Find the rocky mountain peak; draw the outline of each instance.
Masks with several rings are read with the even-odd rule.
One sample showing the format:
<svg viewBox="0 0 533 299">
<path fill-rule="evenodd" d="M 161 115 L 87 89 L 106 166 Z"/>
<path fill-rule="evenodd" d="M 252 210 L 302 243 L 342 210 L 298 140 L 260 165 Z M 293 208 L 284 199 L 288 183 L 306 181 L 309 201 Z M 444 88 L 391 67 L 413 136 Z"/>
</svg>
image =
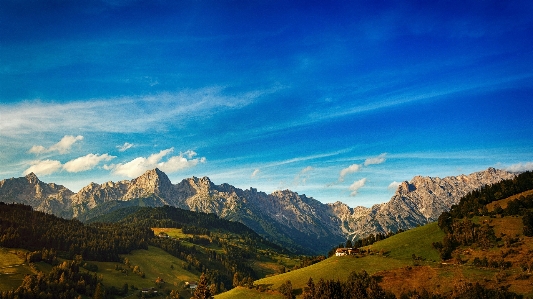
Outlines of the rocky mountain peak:
<svg viewBox="0 0 533 299">
<path fill-rule="evenodd" d="M 136 178 L 131 181 L 132 184 L 138 184 L 154 186 L 171 184 L 171 182 L 167 175 L 163 172 L 157 168 L 154 169 L 150 170 L 149 170 L 140 176 Z"/>
<path fill-rule="evenodd" d="M 214 185 L 209 178 L 204 176 L 205 177 L 200 178 L 192 176 L 194 177 L 192 177 L 188 179 L 187 180 L 191 187 L 192 186 L 197 192 L 206 193 L 204 192 L 209 192 L 214 186 Z"/>
<path fill-rule="evenodd" d="M 30 184 L 38 184 L 40 181 L 36 175 L 36 174 L 32 172 L 28 174 L 25 177 L 28 181 Z"/>
<path fill-rule="evenodd" d="M 150 194 L 154 194 L 158 195 L 165 192 L 167 190 L 172 188 L 172 184 L 170 180 L 166 174 L 157 168 L 147 171 L 142 175 L 130 181 L 131 188 L 139 191 L 142 190 L 141 192 L 135 192 L 137 196 L 142 197 L 146 196 Z"/>
<path fill-rule="evenodd" d="M 420 180 L 416 176 L 413 180 L 413 184 L 412 184 L 407 181 L 402 182 L 399 186 L 397 190 L 397 193 L 407 193 L 417 190 L 416 183 L 420 183 Z"/>
</svg>

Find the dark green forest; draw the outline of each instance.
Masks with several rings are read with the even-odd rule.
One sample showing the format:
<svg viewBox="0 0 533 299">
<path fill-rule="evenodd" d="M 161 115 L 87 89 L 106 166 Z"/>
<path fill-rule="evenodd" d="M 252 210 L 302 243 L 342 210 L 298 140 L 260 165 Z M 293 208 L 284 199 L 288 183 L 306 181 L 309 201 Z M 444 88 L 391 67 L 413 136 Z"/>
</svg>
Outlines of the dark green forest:
<svg viewBox="0 0 533 299">
<path fill-rule="evenodd" d="M 112 298 L 116 295 L 125 295 L 128 291 L 106 286 L 93 274 L 90 261 L 103 261 L 122 262 L 120 255 L 131 253 L 132 250 L 147 249 L 149 245 L 156 246 L 185 261 L 187 270 L 203 274 L 219 292 L 233 287 L 235 276 L 240 278 L 236 285 L 241 285 L 259 278 L 248 261 L 257 258 L 259 248 L 279 253 L 287 253 L 282 248 L 265 240 L 243 224 L 221 219 L 213 214 L 199 213 L 166 206 L 157 208 L 133 207 L 115 211 L 99 220 L 108 220 L 85 224 L 75 219 L 68 220 L 34 210 L 26 205 L 0 203 L 0 247 L 26 249 L 28 253 L 21 253 L 27 263 L 46 262 L 53 266 L 51 272 L 28 276 L 20 287 L 15 290 L 0 293 L 0 298 L 76 298 L 80 295 L 89 296 L 100 295 L 104 298 Z M 181 228 L 184 233 L 194 235 L 184 240 L 156 237 L 152 231 L 152 227 Z M 202 247 L 206 242 L 222 249 L 222 253 Z M 224 237 L 234 236 L 242 243 L 236 245 Z M 195 244 L 194 246 L 186 245 L 182 242 Z M 65 259 L 71 262 L 58 262 Z"/>
</svg>

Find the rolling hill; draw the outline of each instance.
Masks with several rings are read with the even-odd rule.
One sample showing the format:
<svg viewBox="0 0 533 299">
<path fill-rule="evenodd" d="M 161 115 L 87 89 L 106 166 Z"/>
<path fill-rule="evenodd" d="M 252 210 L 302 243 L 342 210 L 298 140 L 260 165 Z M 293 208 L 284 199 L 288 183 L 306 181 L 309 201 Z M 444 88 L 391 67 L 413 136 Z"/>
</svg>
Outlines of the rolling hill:
<svg viewBox="0 0 533 299">
<path fill-rule="evenodd" d="M 398 298 L 402 295 L 406 298 L 419 298 L 423 295 L 440 296 L 435 298 L 468 298 L 491 297 L 519 298 L 523 296 L 533 296 L 533 237 L 525 234 L 527 225 L 533 226 L 533 190 L 526 190 L 532 188 L 533 177 L 532 173 L 525 173 L 512 180 L 507 180 L 470 193 L 453 206 L 450 212 L 441 214 L 439 223 L 435 222 L 400 233 L 362 248 L 364 252 L 353 256 L 334 256 L 308 267 L 255 281 L 258 290 L 234 289 L 215 298 L 244 298 L 253 294 L 259 290 L 268 290 L 262 293 L 263 298 L 275 298 L 281 294 L 275 291 L 288 281 L 292 284 L 293 294 L 302 299 L 310 277 L 316 284 L 320 279 L 345 282 L 352 271 L 359 272 L 363 270 L 375 277 L 384 290 L 392 293 Z M 448 256 L 443 256 L 442 243 L 453 247 Z M 464 227 L 471 228 L 472 237 L 468 238 L 464 231 Z M 486 210 L 487 205 L 506 207 L 501 209 Z M 492 237 L 487 240 L 483 237 L 486 231 Z M 445 221 L 442 216 L 455 215 Z M 451 227 L 446 229 L 447 222 Z M 475 205 L 482 201 L 483 205 Z"/>
</svg>

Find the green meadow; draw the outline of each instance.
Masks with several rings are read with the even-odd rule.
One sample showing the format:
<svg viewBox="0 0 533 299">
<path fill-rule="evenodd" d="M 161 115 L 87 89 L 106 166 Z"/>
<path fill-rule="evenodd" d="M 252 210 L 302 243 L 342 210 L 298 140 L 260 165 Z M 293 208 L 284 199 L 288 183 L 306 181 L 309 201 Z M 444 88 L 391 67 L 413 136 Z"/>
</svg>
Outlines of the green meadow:
<svg viewBox="0 0 533 299">
<path fill-rule="evenodd" d="M 177 289 L 183 285 L 185 281 L 196 281 L 200 276 L 182 268 L 186 263 L 182 260 L 175 257 L 156 247 L 150 246 L 148 250 L 136 250 L 127 255 L 123 255 L 124 258 L 128 258 L 130 262 L 130 269 L 127 269 L 124 263 L 108 262 L 89 262 L 98 266 L 97 274 L 102 275 L 104 284 L 114 286 L 118 288 L 127 283 L 130 288 L 133 284 L 138 289 L 156 287 L 155 281 L 158 277 L 163 279 L 165 282 L 162 289 Z M 145 274 L 144 278 L 132 271 L 135 266 L 139 267 L 141 271 Z M 127 275 L 121 271 L 115 269 L 116 265 L 128 271 Z"/>
<path fill-rule="evenodd" d="M 19 287 L 25 275 L 33 273 L 32 269 L 26 264 L 24 262 L 24 258 L 16 254 L 17 249 L 7 248 L 0 248 L 0 290 L 8 290 Z"/>
<path fill-rule="evenodd" d="M 413 265 L 412 254 L 430 261 L 440 261 L 439 254 L 432 246 L 433 242 L 442 241 L 444 234 L 438 227 L 437 223 L 431 223 L 393 236 L 364 248 L 372 251 L 372 255 L 360 256 L 351 256 L 331 257 L 323 261 L 310 266 L 285 273 L 256 280 L 255 285 L 267 289 L 275 290 L 289 279 L 296 294 L 300 294 L 310 277 L 315 281 L 322 279 L 345 280 L 352 271 L 359 272 L 363 270 L 372 275 L 381 271 L 396 269 Z M 237 288 L 216 296 L 217 299 L 232 298 L 256 298 L 257 291 L 244 288 Z M 278 298 L 279 293 L 270 293 L 264 292 L 260 298 Z"/>
<path fill-rule="evenodd" d="M 132 268 L 128 269 L 123 263 L 113 262 L 100 262 L 88 261 L 88 263 L 98 266 L 97 274 L 101 276 L 104 285 L 120 288 L 127 283 L 129 287 L 133 286 L 138 289 L 156 287 L 155 281 L 158 277 L 162 278 L 165 282 L 162 286 L 161 290 L 181 289 L 186 281 L 194 281 L 198 280 L 199 275 L 183 269 L 183 267 L 186 263 L 182 260 L 175 257 L 156 247 L 150 246 L 148 250 L 135 250 L 130 254 L 122 256 L 129 259 Z M 0 248 L 0 290 L 9 290 L 19 287 L 26 274 L 35 274 L 27 264 L 24 264 L 24 259 L 16 254 L 17 249 L 12 249 Z M 38 270 L 46 272 L 51 270 L 51 266 L 42 262 L 35 265 Z M 132 270 L 137 265 L 145 275 L 144 279 L 140 275 L 134 274 Z M 128 273 L 126 274 L 116 269 L 116 266 L 127 269 Z"/>
<path fill-rule="evenodd" d="M 412 255 L 414 254 L 429 261 L 439 261 L 440 259 L 438 251 L 433 248 L 432 243 L 442 241 L 444 234 L 439 228 L 436 222 L 414 228 L 399 234 L 390 237 L 384 240 L 377 242 L 370 246 L 365 247 L 365 249 L 371 249 L 378 252 L 383 250 L 388 257 L 403 260 L 412 260 Z"/>
</svg>

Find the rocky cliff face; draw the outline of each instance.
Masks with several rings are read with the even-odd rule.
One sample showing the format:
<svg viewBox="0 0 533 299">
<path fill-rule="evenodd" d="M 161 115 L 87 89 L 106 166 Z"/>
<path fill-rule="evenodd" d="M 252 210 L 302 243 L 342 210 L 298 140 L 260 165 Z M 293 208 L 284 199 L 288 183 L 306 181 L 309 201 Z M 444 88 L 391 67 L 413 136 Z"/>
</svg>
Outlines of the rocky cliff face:
<svg viewBox="0 0 533 299">
<path fill-rule="evenodd" d="M 24 177 L 5 179 L 0 182 L 0 201 L 8 203 L 20 203 L 32 206 L 36 210 L 48 213 L 52 213 L 62 217 L 69 218 L 72 216 L 71 211 L 71 197 L 75 194 L 64 186 L 51 183 L 42 183 L 33 172 Z"/>
<path fill-rule="evenodd" d="M 390 231 L 395 232 L 400 229 L 404 230 L 431 222 L 436 221 L 443 211 L 448 211 L 453 204 L 458 204 L 460 199 L 468 193 L 485 185 L 493 184 L 505 179 L 512 179 L 515 175 L 506 171 L 490 168 L 486 170 L 466 175 L 452 176 L 444 178 L 437 178 L 416 176 L 409 182 L 405 181 L 400 184 L 394 196 L 386 203 L 374 205 L 370 208 L 358 207 L 354 209 L 350 209 L 341 203 L 332 204 L 331 207 L 342 221 L 346 224 L 342 229 L 350 238 L 356 238 L 378 232 L 385 233 Z"/>
<path fill-rule="evenodd" d="M 344 237 L 332 221 L 335 217 L 328 210 L 325 205 L 316 200 L 288 190 L 275 192 L 270 195 L 252 188 L 243 190 L 227 184 L 215 185 L 207 177 L 201 178 L 194 177 L 184 180 L 178 184 L 178 189 L 188 192 L 189 195 L 180 197 L 178 206 L 195 211 L 213 213 L 222 218 L 243 223 L 268 239 L 289 248 L 305 252 L 310 250 L 306 247 L 299 244 L 304 243 L 312 243 L 323 251 L 330 248 L 332 240 L 343 241 Z"/>
<path fill-rule="evenodd" d="M 150 198 L 153 206 L 160 206 L 164 205 L 177 206 L 180 192 L 171 182 L 166 174 L 156 168 L 148 171 L 139 177 L 129 181 L 127 180 L 114 183 L 110 181 L 102 184 L 92 183 L 82 189 L 71 197 L 72 203 L 72 216 L 76 217 L 104 203 L 112 201 L 126 201 L 141 198 Z"/>
<path fill-rule="evenodd" d="M 364 207 L 351 208 L 342 202 L 324 204 L 312 198 L 287 190 L 267 194 L 252 188 L 243 190 L 227 184 L 216 185 L 206 177 L 202 178 L 191 177 L 173 185 L 165 174 L 158 169 L 151 170 L 131 181 L 109 182 L 101 184 L 91 183 L 75 194 L 63 186 L 43 183 L 33 174 L 20 178 L 14 178 L 0 181 L 0 201 L 24 203 L 32 206 L 38 210 L 58 215 L 66 218 L 77 217 L 95 209 L 117 201 L 130 202 L 140 199 L 143 205 L 154 206 L 168 205 L 201 212 L 214 213 L 223 218 L 243 223 L 271 241 L 298 251 L 322 254 L 333 246 L 350 238 L 356 239 L 372 233 L 395 231 L 399 229 L 407 229 L 436 220 L 442 212 L 450 209 L 451 205 L 456 204 L 463 195 L 484 185 L 492 184 L 504 179 L 512 178 L 514 174 L 490 168 L 484 171 L 455 177 L 435 178 L 418 176 L 400 184 L 394 196 L 386 203 L 374 205 L 370 208 Z M 108 211 L 113 208 L 109 206 L 101 211 Z"/>
</svg>

